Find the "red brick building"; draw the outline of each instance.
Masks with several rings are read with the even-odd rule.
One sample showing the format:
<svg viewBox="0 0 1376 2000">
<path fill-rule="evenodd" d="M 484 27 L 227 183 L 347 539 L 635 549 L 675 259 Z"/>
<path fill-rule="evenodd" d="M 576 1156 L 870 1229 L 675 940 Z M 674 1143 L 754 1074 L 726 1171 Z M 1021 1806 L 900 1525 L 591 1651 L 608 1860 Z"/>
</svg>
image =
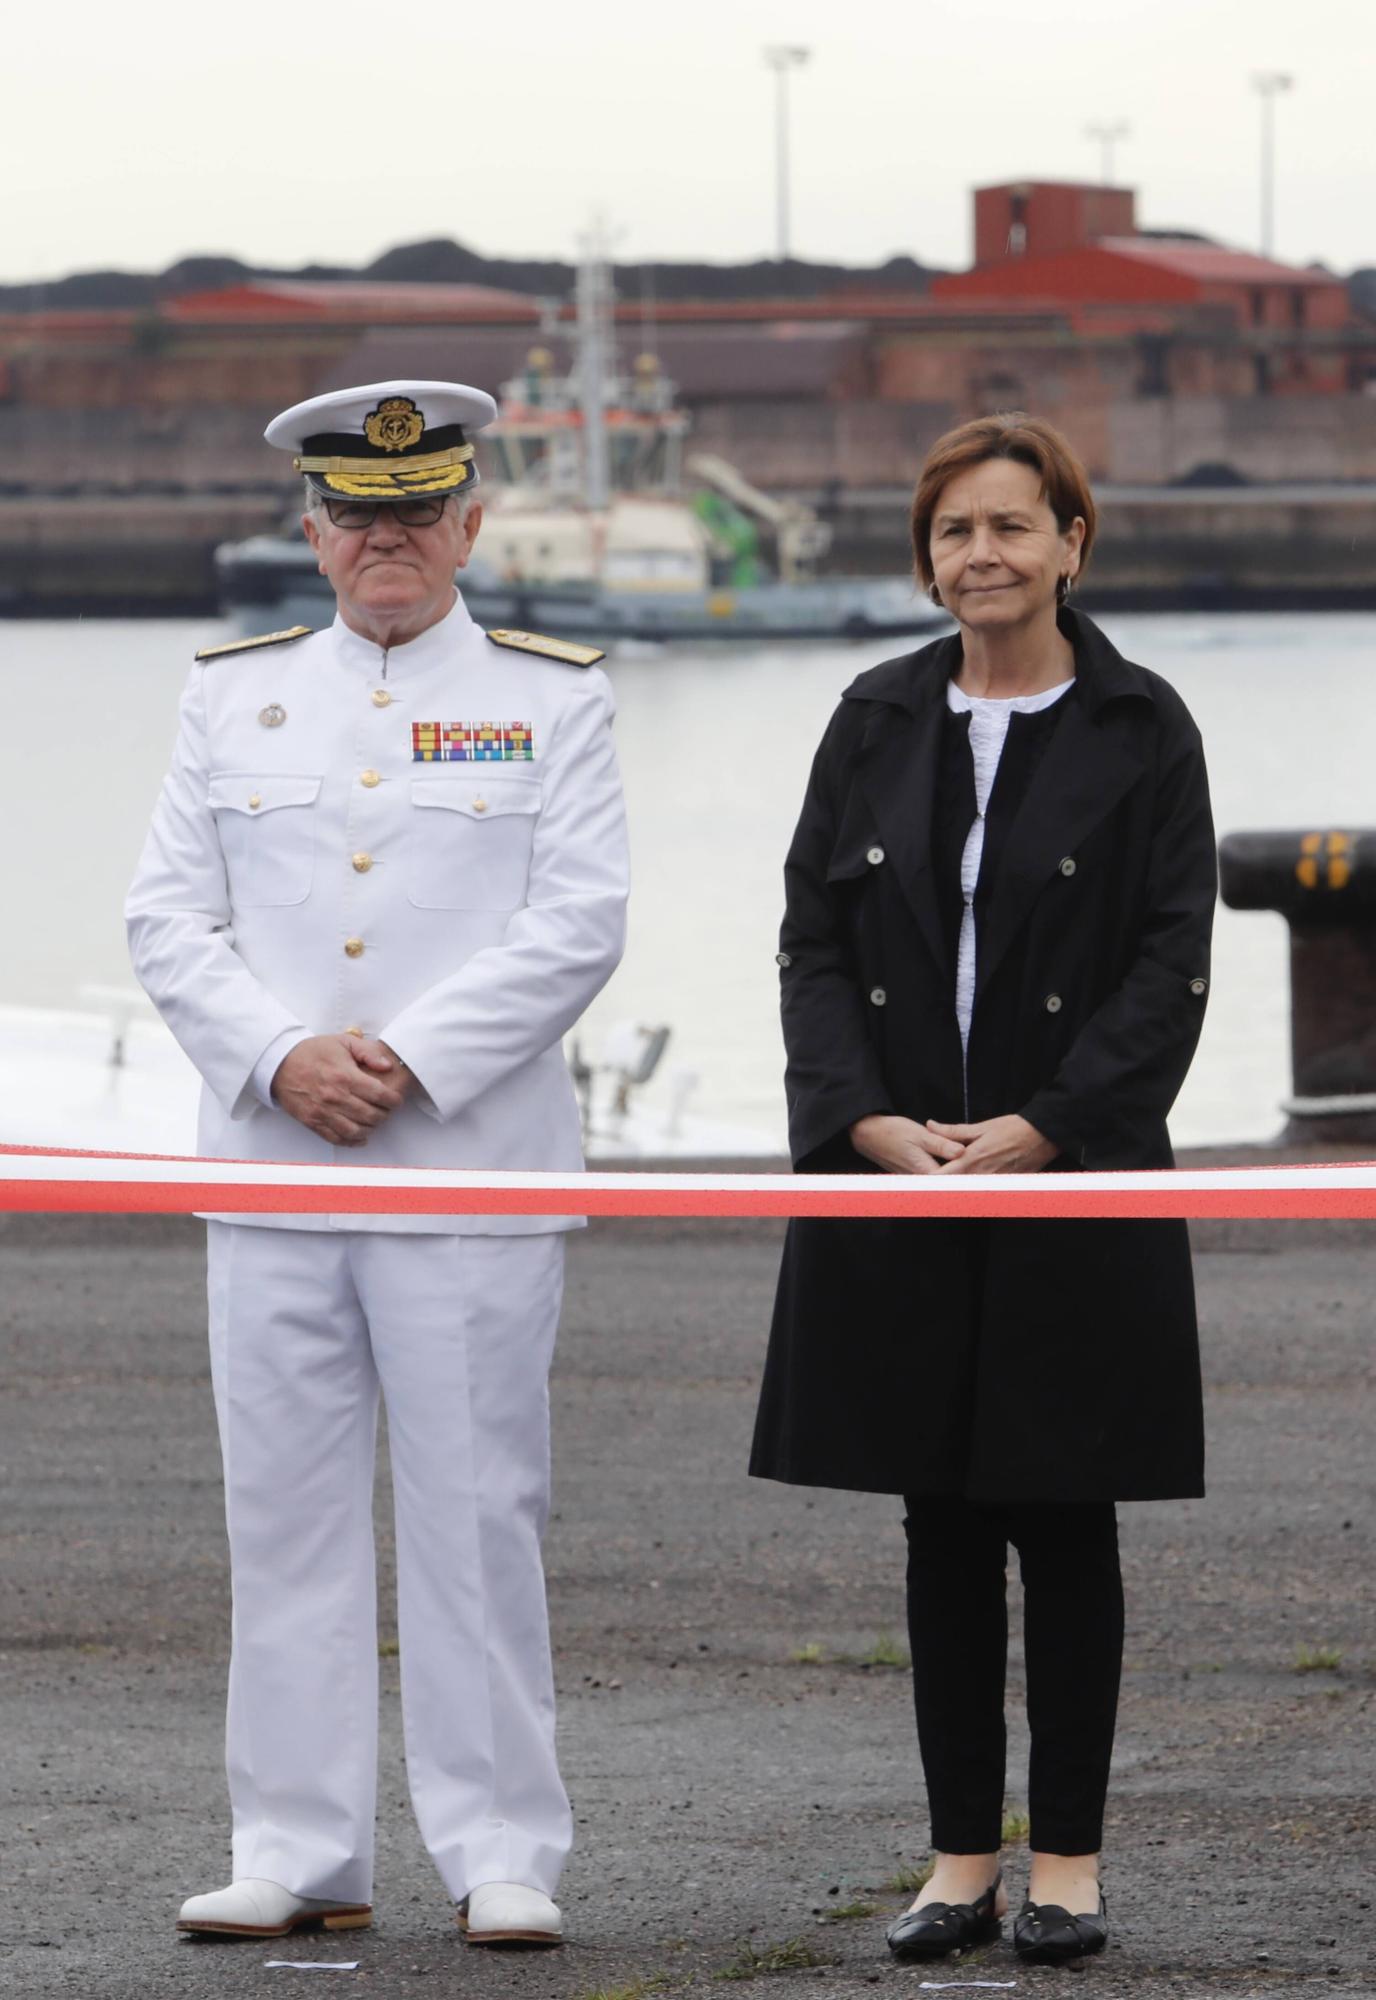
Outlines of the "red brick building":
<svg viewBox="0 0 1376 2000">
<path fill-rule="evenodd" d="M 930 291 L 933 303 L 1061 310 L 1088 339 L 1113 329 L 1197 339 L 1211 329 L 1228 333 L 1247 361 L 1235 392 L 1333 394 L 1364 386 L 1371 360 L 1370 342 L 1360 339 L 1343 282 L 1326 271 L 1296 267 L 1198 239 L 1137 230 L 1133 191 L 1071 184 L 1019 183 L 981 189 L 974 196 L 976 263 L 970 271 L 936 279 Z M 1159 389 L 1147 383 L 1145 393 L 1170 393 L 1174 385 L 1163 371 Z"/>
<path fill-rule="evenodd" d="M 1353 317 L 1340 280 L 1195 238 L 1140 230 L 1132 190 L 1070 183 L 1015 182 L 974 192 L 974 267 L 935 280 L 927 293 L 834 293 L 803 301 L 729 300 L 659 303 L 653 341 L 694 417 L 694 437 L 769 487 L 903 485 L 932 437 L 954 422 L 995 408 L 1026 407 L 1066 427 L 1097 478 L 1151 484 L 1222 464 L 1253 480 L 1376 478 L 1376 328 Z M 281 473 L 260 432 L 273 411 L 328 386 L 410 372 L 453 375 L 496 391 L 537 343 L 568 356 L 572 306 L 549 308 L 529 294 L 472 285 L 262 280 L 168 300 L 154 310 L 13 315 L 0 319 L 0 459 L 15 490 L 146 488 L 270 492 Z M 622 359 L 631 360 L 646 337 L 639 304 L 622 310 Z"/>
<path fill-rule="evenodd" d="M 1136 231 L 1135 198 L 1133 190 L 1079 183 L 1017 182 L 974 190 L 974 263 L 978 269 L 1018 256 L 1041 256 L 1079 248 L 1104 237 L 1133 235 Z"/>
</svg>

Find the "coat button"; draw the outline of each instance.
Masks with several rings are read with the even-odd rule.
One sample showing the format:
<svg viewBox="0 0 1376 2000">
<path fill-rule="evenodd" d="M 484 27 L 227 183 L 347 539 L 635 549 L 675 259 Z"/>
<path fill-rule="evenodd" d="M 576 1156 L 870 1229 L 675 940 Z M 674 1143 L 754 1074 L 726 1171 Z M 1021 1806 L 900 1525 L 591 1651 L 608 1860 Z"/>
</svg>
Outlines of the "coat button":
<svg viewBox="0 0 1376 2000">
<path fill-rule="evenodd" d="M 1201 997 L 1207 992 L 1208 984 L 1207 980 L 1201 977 L 1197 977 L 1189 982 L 1189 990 L 1195 997 Z"/>
<path fill-rule="evenodd" d="M 885 988 L 876 986 L 870 993 L 869 998 L 873 1006 L 880 1007 L 886 1005 L 887 995 Z"/>
<path fill-rule="evenodd" d="M 254 793 L 249 796 L 247 803 L 251 810 L 257 810 L 261 805 L 261 798 L 259 794 Z"/>
<path fill-rule="evenodd" d="M 872 865 L 879 865 L 885 860 L 885 851 L 881 846 L 875 845 L 868 849 L 866 859 Z"/>
<path fill-rule="evenodd" d="M 346 955 L 354 959 L 361 957 L 365 949 L 364 941 L 357 937 L 351 937 L 345 941 L 343 949 Z"/>
<path fill-rule="evenodd" d="M 360 783 L 367 788 L 375 788 L 381 781 L 380 773 L 375 769 L 370 768 L 363 771 L 360 775 Z"/>
<path fill-rule="evenodd" d="M 393 697 L 389 691 L 382 688 L 373 690 L 371 697 L 372 702 L 375 707 L 381 709 L 385 708 L 391 704 Z"/>
<path fill-rule="evenodd" d="M 488 803 L 483 797 L 479 796 L 473 800 L 473 808 L 474 812 L 480 814 L 485 813 L 488 809 Z"/>
<path fill-rule="evenodd" d="M 1046 1011 L 1051 1014 L 1055 1014 L 1062 1010 L 1063 1003 L 1062 998 L 1058 994 L 1052 993 L 1046 997 L 1044 1004 Z"/>
<path fill-rule="evenodd" d="M 1067 856 L 1062 859 L 1059 864 L 1059 871 L 1063 877 L 1070 878 L 1076 873 L 1077 864 L 1073 857 Z"/>
<path fill-rule="evenodd" d="M 776 954 L 775 963 L 782 968 L 787 968 L 791 966 L 792 962 L 791 956 L 783 951 Z"/>
<path fill-rule="evenodd" d="M 361 1026 L 354 1024 L 346 1027 L 343 1031 L 345 1035 L 357 1038 L 364 1038 L 365 1032 Z"/>
<path fill-rule="evenodd" d="M 362 874 L 368 872 L 373 865 L 373 860 L 370 854 L 363 852 L 353 855 L 351 865 L 355 872 Z"/>
</svg>

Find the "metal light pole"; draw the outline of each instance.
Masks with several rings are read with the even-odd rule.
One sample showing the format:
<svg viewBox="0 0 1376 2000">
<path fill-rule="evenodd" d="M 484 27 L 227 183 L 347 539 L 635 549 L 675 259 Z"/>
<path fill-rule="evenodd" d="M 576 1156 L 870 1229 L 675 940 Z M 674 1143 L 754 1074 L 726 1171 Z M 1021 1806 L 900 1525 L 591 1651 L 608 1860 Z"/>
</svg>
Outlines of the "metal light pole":
<svg viewBox="0 0 1376 2000">
<path fill-rule="evenodd" d="M 793 45 L 768 45 L 763 52 L 765 62 L 776 74 L 776 171 L 777 257 L 781 263 L 790 255 L 789 236 L 788 82 L 790 71 L 805 64 L 811 54 L 809 48 Z"/>
<path fill-rule="evenodd" d="M 1114 186 L 1114 151 L 1117 141 L 1130 135 L 1132 127 L 1128 121 L 1120 120 L 1112 123 L 1092 124 L 1085 127 L 1085 136 L 1099 142 L 1101 150 L 1101 185 Z"/>
<path fill-rule="evenodd" d="M 1295 81 L 1291 75 L 1277 71 L 1255 72 L 1251 83 L 1262 99 L 1261 151 L 1261 253 L 1269 258 L 1273 254 L 1274 232 L 1274 101 L 1277 94 L 1290 91 Z"/>
</svg>

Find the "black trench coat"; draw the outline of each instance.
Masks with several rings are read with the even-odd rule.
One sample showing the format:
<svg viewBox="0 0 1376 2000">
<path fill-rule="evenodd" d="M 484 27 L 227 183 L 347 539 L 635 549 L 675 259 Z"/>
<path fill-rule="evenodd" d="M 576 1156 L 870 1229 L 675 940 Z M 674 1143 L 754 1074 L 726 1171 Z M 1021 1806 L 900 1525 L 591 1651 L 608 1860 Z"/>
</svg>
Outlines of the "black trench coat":
<svg viewBox="0 0 1376 2000">
<path fill-rule="evenodd" d="M 948 679 L 960 667 L 960 639 L 951 637 L 865 672 L 848 688 L 819 748 L 788 862 L 780 959 L 791 1151 L 797 1172 L 875 1171 L 848 1143 L 851 1123 L 873 1111 L 952 1121 L 975 1120 L 1018 1111 L 1063 1150 L 1049 1170 L 1166 1168 L 1173 1160 L 1165 1121 L 1197 1045 L 1207 990 L 1217 862 L 1200 737 L 1179 696 L 1161 678 L 1125 660 L 1085 616 L 1063 610 L 1059 622 L 1075 648 L 1077 682 L 1016 812 L 977 935 L 977 982 L 967 1061 L 963 1066 L 950 959 L 931 862 L 931 808 Z M 896 1493 L 957 1493 L 985 1501 L 1101 1501 L 1193 1496 L 1203 1492 L 1203 1431 L 1197 1332 L 1187 1226 L 1173 1221 L 798 1220 L 788 1228 L 751 1462 L 753 1474 L 797 1483 Z"/>
</svg>

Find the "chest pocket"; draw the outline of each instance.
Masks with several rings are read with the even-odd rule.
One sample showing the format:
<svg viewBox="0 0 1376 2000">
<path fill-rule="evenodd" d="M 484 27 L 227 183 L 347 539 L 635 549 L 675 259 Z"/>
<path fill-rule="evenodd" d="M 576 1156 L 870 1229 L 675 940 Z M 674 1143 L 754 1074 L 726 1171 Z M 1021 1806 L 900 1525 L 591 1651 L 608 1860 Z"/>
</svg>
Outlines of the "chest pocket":
<svg viewBox="0 0 1376 2000">
<path fill-rule="evenodd" d="M 854 957 L 869 979 L 881 968 L 883 937 L 883 885 L 892 868 L 869 812 L 850 810 L 843 820 L 825 870 L 826 885 Z"/>
<path fill-rule="evenodd" d="M 322 784 L 322 777 L 303 774 L 232 772 L 211 773 L 208 783 L 208 804 L 215 816 L 233 905 L 240 908 L 296 905 L 307 900 L 312 886 L 316 843 L 315 810 Z"/>
<path fill-rule="evenodd" d="M 883 850 L 876 845 L 872 834 L 863 844 L 853 839 L 847 839 L 835 848 L 826 867 L 826 882 L 833 886 L 867 882 L 873 875 L 876 864 L 867 858 L 872 853 L 883 857 Z"/>
<path fill-rule="evenodd" d="M 536 819 L 542 801 L 538 779 L 487 778 L 475 773 L 458 779 L 413 778 L 412 782 L 407 877 L 409 899 L 416 907 L 435 909 L 514 910 L 525 902 Z"/>
<path fill-rule="evenodd" d="M 825 878 L 829 886 L 862 885 L 877 878 L 887 866 L 886 855 L 871 808 L 862 794 L 853 788 L 847 797 L 826 867 Z"/>
</svg>

